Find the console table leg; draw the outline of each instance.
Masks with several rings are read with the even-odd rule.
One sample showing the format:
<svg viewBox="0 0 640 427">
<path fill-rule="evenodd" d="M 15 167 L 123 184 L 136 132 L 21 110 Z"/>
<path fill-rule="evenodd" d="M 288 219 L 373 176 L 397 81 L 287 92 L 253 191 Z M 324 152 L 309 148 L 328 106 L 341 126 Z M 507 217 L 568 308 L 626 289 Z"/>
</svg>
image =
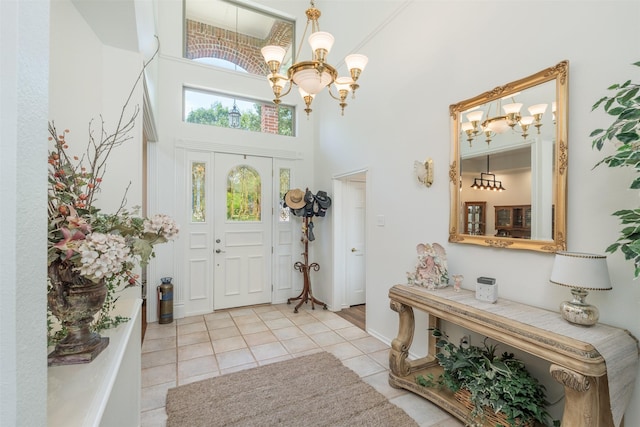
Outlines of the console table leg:
<svg viewBox="0 0 640 427">
<path fill-rule="evenodd" d="M 555 380 L 564 386 L 565 392 L 565 406 L 562 421 L 562 426 L 601 427 L 614 427 L 610 409 L 607 376 L 596 378 L 583 375 L 558 365 L 552 364 L 550 367 L 550 374 Z"/>
<path fill-rule="evenodd" d="M 412 307 L 403 304 L 395 301 L 390 301 L 390 308 L 399 314 L 399 327 L 398 336 L 392 341 L 389 356 L 389 364 L 391 372 L 398 376 L 405 376 L 409 374 L 411 365 L 407 360 L 408 352 L 413 340 L 415 325 L 414 313 Z"/>
</svg>

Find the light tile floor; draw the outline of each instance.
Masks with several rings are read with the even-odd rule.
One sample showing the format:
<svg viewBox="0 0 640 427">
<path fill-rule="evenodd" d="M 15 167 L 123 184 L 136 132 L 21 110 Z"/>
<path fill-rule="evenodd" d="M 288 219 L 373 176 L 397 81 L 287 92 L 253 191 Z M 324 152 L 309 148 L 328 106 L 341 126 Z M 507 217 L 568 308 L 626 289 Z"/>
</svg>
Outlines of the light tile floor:
<svg viewBox="0 0 640 427">
<path fill-rule="evenodd" d="M 306 304 L 299 309 L 299 313 L 294 313 L 292 305 L 282 304 L 233 309 L 175 320 L 172 324 L 161 325 L 157 323 L 148 324 L 142 349 L 142 372 L 141 427 L 165 426 L 166 420 L 165 406 L 167 389 L 207 378 L 325 350 L 333 354 L 392 402 L 404 410 L 423 427 L 459 427 L 463 425 L 447 413 L 423 399 L 409 392 L 392 388 L 388 384 L 388 346 L 332 312 L 320 309 L 313 310 Z"/>
</svg>

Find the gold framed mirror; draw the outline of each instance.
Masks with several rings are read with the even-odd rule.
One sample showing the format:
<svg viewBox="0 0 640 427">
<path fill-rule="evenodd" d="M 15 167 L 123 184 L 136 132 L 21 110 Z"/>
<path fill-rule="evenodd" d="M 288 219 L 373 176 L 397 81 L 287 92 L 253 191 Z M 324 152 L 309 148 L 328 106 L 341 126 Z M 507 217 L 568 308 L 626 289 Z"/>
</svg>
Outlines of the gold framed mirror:
<svg viewBox="0 0 640 427">
<path fill-rule="evenodd" d="M 449 242 L 506 248 L 553 252 L 566 249 L 566 199 L 568 156 L 567 138 L 568 118 L 568 61 L 562 61 L 556 65 L 526 77 L 450 106 L 452 130 L 452 160 L 449 171 L 451 190 Z"/>
</svg>

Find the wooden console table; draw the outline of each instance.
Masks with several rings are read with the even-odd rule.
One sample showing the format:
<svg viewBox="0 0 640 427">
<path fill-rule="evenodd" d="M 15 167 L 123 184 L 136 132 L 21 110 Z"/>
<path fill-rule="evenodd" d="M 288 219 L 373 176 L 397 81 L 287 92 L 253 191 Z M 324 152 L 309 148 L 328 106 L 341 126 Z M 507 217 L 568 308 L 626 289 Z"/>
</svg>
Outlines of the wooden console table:
<svg viewBox="0 0 640 427">
<path fill-rule="evenodd" d="M 638 342 L 627 331 L 601 324 L 588 328 L 567 323 L 558 313 L 502 299 L 493 304 L 476 300 L 475 293 L 467 290 L 456 291 L 451 287 L 434 290 L 408 285 L 394 285 L 389 292 L 391 308 L 399 314 L 399 334 L 392 342 L 389 357 L 390 370 L 389 379 L 390 386 L 406 389 L 426 398 L 463 421 L 467 420 L 468 410 L 447 391 L 416 385 L 416 375 L 433 373 L 436 377 L 441 370 L 435 358 L 435 340 L 427 329 L 439 326 L 441 320 L 447 321 L 550 362 L 550 375 L 565 388 L 565 403 L 562 426 L 601 427 L 620 426 L 633 389 L 638 369 Z M 408 358 L 415 328 L 413 308 L 426 312 L 429 320 L 421 329 L 429 336 L 427 357 L 414 360 Z"/>
</svg>

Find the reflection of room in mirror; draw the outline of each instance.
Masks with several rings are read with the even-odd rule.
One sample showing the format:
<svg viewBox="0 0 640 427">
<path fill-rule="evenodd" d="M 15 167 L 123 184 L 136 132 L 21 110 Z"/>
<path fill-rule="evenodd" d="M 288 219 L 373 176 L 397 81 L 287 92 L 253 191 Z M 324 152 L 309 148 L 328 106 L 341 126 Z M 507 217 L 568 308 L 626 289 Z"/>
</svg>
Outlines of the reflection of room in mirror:
<svg viewBox="0 0 640 427">
<path fill-rule="evenodd" d="M 490 164 L 485 156 L 462 159 L 461 166 L 462 185 L 460 192 L 460 202 L 467 207 L 469 203 L 477 205 L 480 201 L 484 202 L 482 227 L 469 222 L 470 213 L 468 208 L 465 209 L 465 223 L 460 226 L 466 234 L 544 240 L 552 240 L 552 209 L 551 202 L 553 191 L 553 151 L 550 146 L 545 156 L 547 160 L 543 162 L 536 162 L 534 146 L 529 145 L 490 155 Z M 477 190 L 472 186 L 481 174 L 491 172 L 506 189 L 505 191 Z M 497 212 L 504 212 L 499 207 L 510 207 L 509 211 L 522 214 L 505 223 L 497 218 Z M 539 164 L 534 170 L 531 164 Z M 491 170 L 486 170 L 489 163 Z"/>
<path fill-rule="evenodd" d="M 461 156 L 461 183 L 460 204 L 481 200 L 486 202 L 483 227 L 475 226 L 467 234 L 542 240 L 552 240 L 552 218 L 553 174 L 555 131 L 555 81 L 550 81 L 503 98 L 461 112 L 461 130 L 459 147 Z M 509 212 L 521 212 L 517 207 L 522 207 L 522 218 L 515 218 L 517 225 L 504 225 L 497 221 L 496 214 L 502 206 L 510 207 Z M 461 229 L 469 230 L 469 218 L 462 218 Z M 491 191 L 494 187 L 505 191 Z M 486 187 L 479 191 L 478 186 Z M 528 113 L 532 116 L 523 116 Z"/>
<path fill-rule="evenodd" d="M 452 158 L 450 174 L 452 184 L 449 241 L 507 248 L 536 250 L 550 252 L 566 249 L 566 229 L 567 139 L 568 61 L 564 61 L 529 76 L 509 83 L 450 106 L 452 122 Z"/>
</svg>

